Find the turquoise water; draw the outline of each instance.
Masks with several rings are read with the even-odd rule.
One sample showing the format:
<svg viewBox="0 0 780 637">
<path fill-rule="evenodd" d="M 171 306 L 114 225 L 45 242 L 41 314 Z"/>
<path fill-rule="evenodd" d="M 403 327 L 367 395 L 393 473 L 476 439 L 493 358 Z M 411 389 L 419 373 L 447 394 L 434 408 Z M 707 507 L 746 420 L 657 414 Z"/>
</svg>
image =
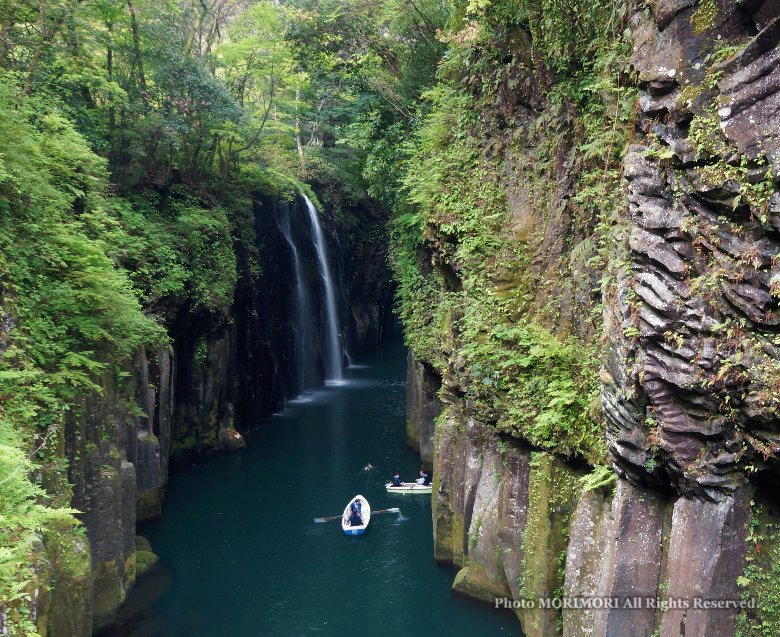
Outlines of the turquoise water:
<svg viewBox="0 0 780 637">
<path fill-rule="evenodd" d="M 429 636 L 522 635 L 515 617 L 451 594 L 450 585 L 456 571 L 433 561 L 430 499 L 424 496 L 390 496 L 383 485 L 395 468 L 407 479 L 419 471 L 419 457 L 404 447 L 405 351 L 394 345 L 362 366 L 347 370 L 345 384 L 321 390 L 289 405 L 286 411 L 263 420 L 247 434 L 248 449 L 236 454 L 211 457 L 200 465 L 175 471 L 171 477 L 162 520 L 142 527 L 162 563 L 135 588 L 121 628 L 115 634 L 138 636 L 246 636 L 305 635 L 340 636 L 362 633 L 372 636 Z M 313 524 L 313 517 L 340 514 L 350 498 L 360 492 L 376 509 L 400 506 L 401 514 L 375 515 L 365 536 L 353 538 L 342 535 L 338 519 L 326 524 Z M 361 469 L 369 462 L 378 468 L 368 472 Z"/>
</svg>

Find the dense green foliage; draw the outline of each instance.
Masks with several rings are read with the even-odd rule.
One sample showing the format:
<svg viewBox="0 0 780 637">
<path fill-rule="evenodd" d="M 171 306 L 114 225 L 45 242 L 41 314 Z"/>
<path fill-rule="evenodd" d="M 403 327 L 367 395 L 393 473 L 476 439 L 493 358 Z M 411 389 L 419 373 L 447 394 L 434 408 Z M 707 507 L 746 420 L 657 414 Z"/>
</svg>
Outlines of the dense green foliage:
<svg viewBox="0 0 780 637">
<path fill-rule="evenodd" d="M 605 456 L 596 402 L 598 275 L 616 231 L 614 208 L 620 198 L 619 159 L 629 139 L 634 95 L 627 73 L 626 4 L 615 0 L 456 0 L 300 0 L 233 3 L 135 0 L 91 2 L 6 0 L 0 30 L 0 135 L 9 141 L 0 156 L 0 224 L 3 333 L 0 477 L 1 529 L 26 540 L 1 558 L 0 591 L 30 591 L 33 538 L 68 521 L 69 492 L 60 450 L 63 422 L 87 392 L 101 392 L 101 377 L 121 378 L 132 353 L 140 346 L 165 344 L 171 324 L 182 314 L 213 322 L 226 321 L 238 280 L 261 277 L 248 210 L 254 193 L 289 199 L 306 181 L 316 186 L 343 230 L 355 230 L 350 205 L 373 197 L 392 211 L 392 259 L 406 339 L 414 354 L 461 387 L 477 415 L 501 431 L 549 451 L 602 463 Z M 561 316 L 561 292 L 539 268 L 534 253 L 543 227 L 521 229 L 508 200 L 514 179 L 528 184 L 527 201 L 546 223 L 555 213 L 561 156 L 573 175 L 565 255 L 556 266 L 585 289 L 582 313 L 590 318 L 590 329 L 574 329 Z M 31 632 L 18 599 L 9 606 L 14 627 Z M 362 242 L 382 233 L 373 226 Z M 48 492 L 36 484 L 45 473 Z M 539 288 L 553 290 L 541 300 Z"/>
<path fill-rule="evenodd" d="M 479 416 L 496 425 L 497 429 L 559 453 L 581 455 L 596 465 L 606 460 L 598 403 L 598 337 L 600 289 L 610 278 L 588 284 L 589 272 L 602 272 L 617 232 L 617 207 L 622 199 L 619 161 L 630 139 L 636 93 L 628 74 L 627 5 L 616 2 L 537 3 L 506 0 L 457 3 L 440 38 L 448 44 L 433 90 L 423 93 L 424 112 L 414 120 L 412 133 L 401 146 L 404 197 L 395 207 L 393 263 L 399 284 L 399 306 L 410 348 L 444 374 L 454 374 Z M 539 268 L 536 246 L 544 243 L 544 224 L 554 225 L 561 156 L 566 156 L 565 170 L 576 177 L 571 187 L 570 216 L 559 221 L 571 225 L 569 253 L 557 263 L 558 281 Z M 571 281 L 580 282 L 591 301 L 579 308 L 592 327 L 574 334 L 561 313 L 563 274 Z M 514 217 L 507 196 L 521 178 L 529 208 L 541 211 L 541 224 L 529 229 Z"/>
<path fill-rule="evenodd" d="M 772 514 L 773 505 L 768 505 L 762 493 L 761 500 L 757 495 L 751 502 L 751 515 L 746 542 L 745 568 L 743 574 L 736 579 L 741 591 L 744 602 L 752 602 L 753 607 L 741 612 L 737 619 L 737 637 L 769 637 L 777 634 L 777 627 L 780 623 L 780 600 L 778 596 L 777 583 L 780 576 L 780 530 Z"/>
<path fill-rule="evenodd" d="M 0 169 L 0 225 L 3 327 L 16 326 L 3 340 L 0 380 L 0 598 L 9 605 L 10 626 L 32 631 L 25 614 L 25 604 L 33 578 L 31 554 L 41 529 L 76 523 L 57 494 L 44 492 L 38 483 L 30 480 L 34 459 L 57 472 L 58 447 L 63 421 L 77 395 L 98 389 L 97 376 L 112 370 L 138 346 L 165 338 L 157 324 L 144 315 L 127 274 L 118 264 L 124 243 L 113 200 L 107 193 L 107 168 L 69 121 L 54 113 L 42 113 L 13 86 L 3 85 L 0 94 L 0 134 L 6 141 Z"/>
<path fill-rule="evenodd" d="M 288 11 L 270 1 L 239 5 L 102 1 L 87 4 L 62 0 L 3 2 L 0 30 L 0 188 L 0 476 L 0 612 L 9 633 L 33 633 L 37 629 L 28 619 L 30 595 L 46 587 L 46 573 L 35 567 L 43 537 L 51 550 L 72 544 L 73 525 L 63 433 L 65 422 L 77 418 L 86 397 L 123 382 L 132 355 L 141 346 L 166 346 L 167 327 L 183 313 L 217 323 L 228 317 L 238 276 L 237 249 L 245 253 L 243 276 L 260 277 L 251 222 L 246 220 L 253 192 L 290 197 L 302 171 L 295 141 L 296 93 L 305 82 L 286 39 Z"/>
</svg>

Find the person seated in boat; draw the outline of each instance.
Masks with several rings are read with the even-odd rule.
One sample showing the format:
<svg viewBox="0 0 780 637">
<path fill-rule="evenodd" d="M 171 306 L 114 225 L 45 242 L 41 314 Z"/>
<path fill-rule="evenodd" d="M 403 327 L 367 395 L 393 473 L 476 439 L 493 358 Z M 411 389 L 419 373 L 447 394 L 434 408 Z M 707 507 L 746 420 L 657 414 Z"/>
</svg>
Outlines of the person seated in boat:
<svg viewBox="0 0 780 637">
<path fill-rule="evenodd" d="M 397 471 L 392 478 L 392 486 L 396 487 L 400 487 L 403 485 L 402 484 L 399 471 L 398 473 Z"/>
<path fill-rule="evenodd" d="M 430 484 L 430 478 L 428 473 L 421 469 L 420 473 L 420 477 L 416 480 L 417 484 L 425 486 L 429 486 Z"/>
<path fill-rule="evenodd" d="M 361 504 L 359 500 L 354 500 L 350 505 L 350 510 L 351 514 L 349 520 L 350 526 L 361 526 L 363 523 L 362 519 Z"/>
</svg>

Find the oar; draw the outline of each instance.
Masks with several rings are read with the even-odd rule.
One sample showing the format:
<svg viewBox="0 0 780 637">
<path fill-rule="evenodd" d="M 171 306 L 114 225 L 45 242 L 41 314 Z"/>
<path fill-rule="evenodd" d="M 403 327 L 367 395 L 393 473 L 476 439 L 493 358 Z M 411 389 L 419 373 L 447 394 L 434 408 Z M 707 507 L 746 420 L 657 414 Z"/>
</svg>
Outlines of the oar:
<svg viewBox="0 0 780 637">
<path fill-rule="evenodd" d="M 338 519 L 342 517 L 342 515 L 338 515 L 334 516 L 318 517 L 313 519 L 315 523 L 324 523 L 329 522 L 335 519 Z M 396 507 L 392 508 L 377 510 L 373 510 L 371 515 L 382 513 L 400 513 L 400 509 Z"/>
<path fill-rule="evenodd" d="M 393 508 L 384 509 L 376 510 L 372 511 L 372 515 L 382 513 L 400 513 L 400 508 L 395 507 Z"/>
</svg>

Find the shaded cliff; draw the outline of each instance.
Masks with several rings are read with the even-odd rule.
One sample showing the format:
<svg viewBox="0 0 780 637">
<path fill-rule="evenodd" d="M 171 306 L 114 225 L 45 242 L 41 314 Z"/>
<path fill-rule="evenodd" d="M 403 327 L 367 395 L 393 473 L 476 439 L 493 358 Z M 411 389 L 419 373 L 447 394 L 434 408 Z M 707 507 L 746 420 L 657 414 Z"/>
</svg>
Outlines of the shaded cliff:
<svg viewBox="0 0 780 637">
<path fill-rule="evenodd" d="M 539 25 L 512 18 L 507 3 L 494 4 L 464 20 L 448 72 L 470 88 L 445 103 L 430 125 L 436 161 L 443 162 L 438 187 L 418 188 L 423 235 L 415 254 L 402 234 L 394 253 L 407 339 L 416 358 L 409 360 L 409 440 L 435 428 L 433 518 L 436 559 L 459 566 L 454 589 L 485 601 L 507 596 L 519 601 L 565 596 L 619 598 L 615 609 L 517 608 L 526 635 L 765 635 L 779 631 L 772 590 L 776 589 L 776 503 L 765 487 L 775 480 L 778 368 L 776 267 L 780 248 L 777 223 L 780 86 L 780 16 L 773 2 L 653 2 L 624 9 L 599 4 L 581 23 L 590 35 L 564 66 L 555 64 L 566 26 L 552 19 Z M 687 599 L 687 608 L 625 608 L 623 601 L 635 597 Z M 755 600 L 755 608 L 704 609 L 694 607 L 694 599 Z M 441 416 L 431 413 L 431 381 L 441 377 Z M 490 82 L 470 69 L 495 63 Z M 451 117 L 453 99 L 462 110 L 480 115 Z M 476 180 L 457 172 L 468 164 Z"/>
<path fill-rule="evenodd" d="M 44 487 L 76 510 L 84 528 L 48 534 L 39 548 L 36 594 L 29 607 L 31 622 L 48 635 L 86 635 L 109 626 L 135 580 L 155 560 L 147 544 L 135 536 L 137 523 L 163 515 L 165 486 L 172 464 L 190 462 L 205 454 L 238 449 L 245 444 L 239 432 L 298 392 L 294 327 L 294 276 L 289 245 L 280 233 L 277 220 L 280 215 L 288 216 L 302 246 L 301 255 L 312 296 L 312 387 L 322 384 L 324 374 L 322 347 L 325 322 L 317 260 L 312 249 L 308 216 L 301 198 L 259 194 L 248 200 L 250 207 L 233 213 L 236 274 L 226 311 L 218 313 L 172 296 L 162 301 L 169 344 L 138 348 L 122 369 L 101 376 L 98 388 L 75 395 L 58 438 L 58 466 L 66 472 L 43 471 Z M 334 253 L 339 241 L 352 246 L 337 262 L 340 332 L 351 336 L 348 345 L 355 353 L 375 347 L 388 328 L 386 299 L 393 298 L 381 243 L 351 244 L 360 231 L 360 211 L 352 211 L 359 223 L 347 233 L 324 211 L 323 222 Z M 376 225 L 381 211 L 372 213 Z"/>
</svg>

